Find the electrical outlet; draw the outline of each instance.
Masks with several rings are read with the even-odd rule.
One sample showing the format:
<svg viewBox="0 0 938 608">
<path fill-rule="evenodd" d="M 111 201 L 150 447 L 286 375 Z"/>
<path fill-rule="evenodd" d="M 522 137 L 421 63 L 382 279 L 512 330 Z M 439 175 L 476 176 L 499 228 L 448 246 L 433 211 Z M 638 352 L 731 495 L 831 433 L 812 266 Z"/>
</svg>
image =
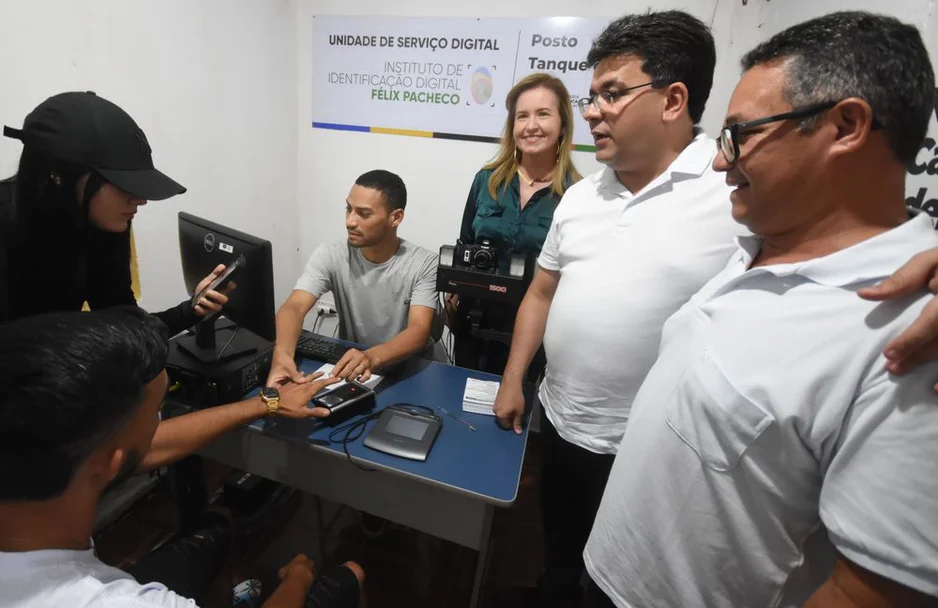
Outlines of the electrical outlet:
<svg viewBox="0 0 938 608">
<path fill-rule="evenodd" d="M 336 309 L 331 305 L 325 303 L 317 304 L 317 310 L 319 315 L 324 316 L 331 316 L 336 314 Z"/>
</svg>

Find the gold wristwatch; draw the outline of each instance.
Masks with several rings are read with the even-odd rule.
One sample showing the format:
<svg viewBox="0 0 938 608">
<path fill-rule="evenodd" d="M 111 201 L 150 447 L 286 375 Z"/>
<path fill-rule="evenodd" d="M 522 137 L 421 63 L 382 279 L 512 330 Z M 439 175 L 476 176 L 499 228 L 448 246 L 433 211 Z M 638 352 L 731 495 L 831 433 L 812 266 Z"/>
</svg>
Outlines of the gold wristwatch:
<svg viewBox="0 0 938 608">
<path fill-rule="evenodd" d="M 275 414 L 279 408 L 280 396 L 279 389 L 272 387 L 262 387 L 259 394 L 261 400 L 267 407 L 267 415 L 269 416 Z"/>
</svg>

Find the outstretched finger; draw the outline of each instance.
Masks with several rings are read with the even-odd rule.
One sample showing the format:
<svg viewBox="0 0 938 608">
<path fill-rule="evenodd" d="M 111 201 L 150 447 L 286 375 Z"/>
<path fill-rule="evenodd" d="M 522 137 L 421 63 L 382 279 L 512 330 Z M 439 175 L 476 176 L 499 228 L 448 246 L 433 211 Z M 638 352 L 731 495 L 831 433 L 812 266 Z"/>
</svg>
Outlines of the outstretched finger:
<svg viewBox="0 0 938 608">
<path fill-rule="evenodd" d="M 901 297 L 911 294 L 927 285 L 931 286 L 932 279 L 934 279 L 938 268 L 938 248 L 921 252 L 912 257 L 909 261 L 890 276 L 874 286 L 858 290 L 858 294 L 865 299 L 876 300 L 892 299 Z"/>
</svg>

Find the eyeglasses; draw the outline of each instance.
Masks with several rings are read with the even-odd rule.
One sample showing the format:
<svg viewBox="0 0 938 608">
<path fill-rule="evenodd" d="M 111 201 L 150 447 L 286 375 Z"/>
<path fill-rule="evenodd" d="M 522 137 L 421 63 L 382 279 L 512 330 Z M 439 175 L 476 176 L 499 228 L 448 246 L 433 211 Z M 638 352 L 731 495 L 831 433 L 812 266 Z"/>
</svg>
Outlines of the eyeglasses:
<svg viewBox="0 0 938 608">
<path fill-rule="evenodd" d="M 755 127 L 770 123 L 793 119 L 811 117 L 834 107 L 840 101 L 829 101 L 796 109 L 788 112 L 740 123 L 734 123 L 723 127 L 717 140 L 719 148 L 730 167 L 736 163 L 740 155 L 738 138 L 740 133 Z"/>
<path fill-rule="evenodd" d="M 578 99 L 576 104 L 582 116 L 585 114 L 591 104 L 598 111 L 610 106 L 618 99 L 625 95 L 629 92 L 643 87 L 660 85 L 660 81 L 651 81 L 642 84 L 629 87 L 616 91 L 610 91 L 606 90 L 591 94 L 589 96 Z"/>
</svg>

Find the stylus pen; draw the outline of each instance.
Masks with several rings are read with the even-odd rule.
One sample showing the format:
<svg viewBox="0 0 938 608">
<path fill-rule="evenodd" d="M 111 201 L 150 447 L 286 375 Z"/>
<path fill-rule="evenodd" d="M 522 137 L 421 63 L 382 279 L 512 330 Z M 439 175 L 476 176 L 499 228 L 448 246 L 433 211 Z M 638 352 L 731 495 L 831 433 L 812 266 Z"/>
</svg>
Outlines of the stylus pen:
<svg viewBox="0 0 938 608">
<path fill-rule="evenodd" d="M 439 409 L 450 417 L 460 422 L 466 426 L 472 431 L 475 432 L 476 428 L 472 425 L 463 419 L 456 416 L 446 409 L 442 407 L 438 406 L 438 410 Z"/>
</svg>

